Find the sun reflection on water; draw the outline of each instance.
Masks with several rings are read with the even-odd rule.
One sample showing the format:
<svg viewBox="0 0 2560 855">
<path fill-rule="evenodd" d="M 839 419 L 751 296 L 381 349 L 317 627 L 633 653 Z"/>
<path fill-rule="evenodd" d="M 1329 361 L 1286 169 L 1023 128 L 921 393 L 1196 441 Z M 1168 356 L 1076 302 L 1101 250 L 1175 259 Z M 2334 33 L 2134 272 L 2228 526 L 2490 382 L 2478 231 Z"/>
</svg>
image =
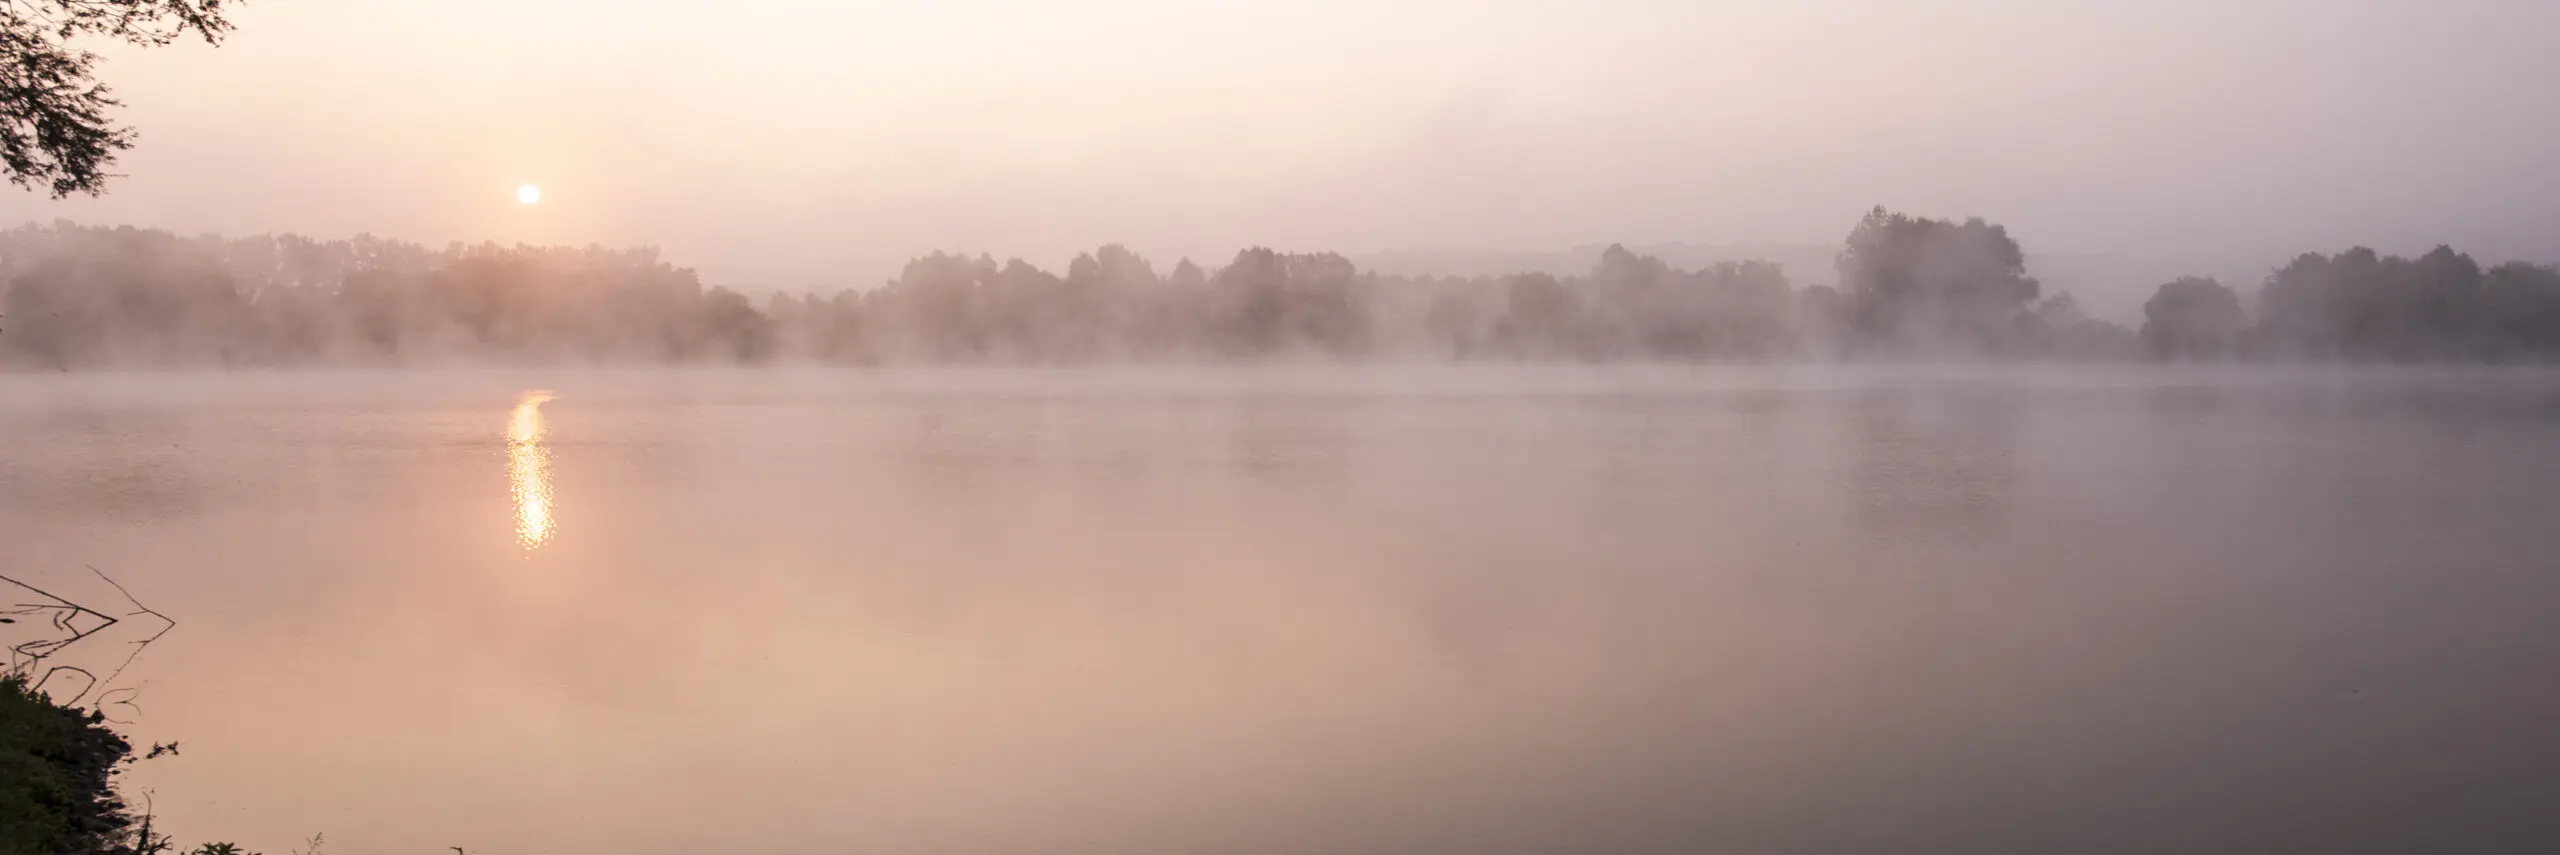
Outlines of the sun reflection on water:
<svg viewBox="0 0 2560 855">
<path fill-rule="evenodd" d="M 556 525 L 553 515 L 554 497 L 549 452 L 542 444 L 546 431 L 540 406 L 555 396 L 545 390 L 528 390 L 522 393 L 511 415 L 507 429 L 510 487 L 516 515 L 516 536 L 526 550 L 540 548 L 552 538 Z"/>
</svg>

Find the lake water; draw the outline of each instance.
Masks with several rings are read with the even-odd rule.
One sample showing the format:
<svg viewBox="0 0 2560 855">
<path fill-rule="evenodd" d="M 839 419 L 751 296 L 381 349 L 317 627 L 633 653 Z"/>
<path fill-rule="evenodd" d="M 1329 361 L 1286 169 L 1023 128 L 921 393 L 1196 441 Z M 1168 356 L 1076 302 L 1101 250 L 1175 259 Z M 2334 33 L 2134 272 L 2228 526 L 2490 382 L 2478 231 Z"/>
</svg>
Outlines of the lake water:
<svg viewBox="0 0 2560 855">
<path fill-rule="evenodd" d="M 119 680 L 142 691 L 111 710 L 137 739 L 184 743 L 131 775 L 182 844 L 225 838 L 277 854 L 322 831 L 330 853 L 1220 853 L 2550 851 L 2560 846 L 2560 374 L 2537 370 L 1728 368 L 473 372 L 0 376 L 0 571 L 88 603 L 122 605 L 92 564 L 180 623 Z M 113 660 L 129 639 L 110 631 L 79 654 Z"/>
</svg>

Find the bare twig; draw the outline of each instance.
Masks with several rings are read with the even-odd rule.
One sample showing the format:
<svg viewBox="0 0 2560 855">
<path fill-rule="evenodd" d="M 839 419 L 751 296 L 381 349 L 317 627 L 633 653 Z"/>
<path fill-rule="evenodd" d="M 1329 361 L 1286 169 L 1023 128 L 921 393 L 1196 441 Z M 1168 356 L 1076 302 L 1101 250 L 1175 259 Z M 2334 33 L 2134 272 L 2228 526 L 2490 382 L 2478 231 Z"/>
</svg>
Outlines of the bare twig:
<svg viewBox="0 0 2560 855">
<path fill-rule="evenodd" d="M 138 610 L 125 615 L 131 617 L 147 615 L 163 621 L 163 627 L 149 637 L 131 643 L 132 647 L 127 656 L 105 679 L 105 684 L 112 686 L 130 664 L 138 657 L 142 650 L 174 629 L 177 624 L 174 620 L 142 604 L 123 586 L 93 566 L 83 565 L 118 591 Z"/>
<path fill-rule="evenodd" d="M 93 673 L 79 667 L 63 665 L 50 667 L 30 685 L 32 689 L 40 691 L 57 673 L 70 672 L 85 677 L 89 681 L 80 694 L 74 696 L 74 702 L 97 687 L 98 681 Z"/>
<path fill-rule="evenodd" d="M 84 607 L 20 580 L 0 575 L 0 580 L 43 598 L 50 602 L 25 602 L 12 604 L 0 611 L 0 615 L 29 616 L 42 616 L 56 629 L 70 634 L 68 638 L 41 639 L 12 646 L 12 669 L 30 670 L 45 657 L 118 622 L 117 618 Z M 84 614 L 96 619 L 101 623 L 86 630 L 79 629 L 74 622 Z"/>
<path fill-rule="evenodd" d="M 133 707 L 132 701 L 139 688 L 119 689 L 113 685 L 144 649 L 176 627 L 175 621 L 145 605 L 111 577 L 91 565 L 90 570 L 126 598 L 135 610 L 120 617 L 97 611 L 20 580 L 0 574 L 0 581 L 34 595 L 38 600 L 0 606 L 0 620 L 15 623 L 15 617 L 43 617 L 61 636 L 22 642 L 9 647 L 10 657 L 5 672 L 33 677 L 30 687 L 41 690 L 55 675 L 67 671 L 88 678 L 88 684 L 65 703 L 76 706 L 97 692 L 96 702 Z M 68 665 L 52 666 L 36 673 L 52 656 L 77 643 L 133 617 L 147 616 L 160 620 L 164 625 L 149 637 L 132 642 L 128 653 L 103 680 L 87 669 Z M 111 701 L 107 698 L 119 691 L 128 692 L 123 698 Z M 81 627 L 91 620 L 96 625 Z"/>
<path fill-rule="evenodd" d="M 105 715 L 108 707 L 120 707 L 132 710 L 135 715 L 142 712 L 136 700 L 141 689 L 138 685 L 132 687 L 113 687 L 99 693 L 95 699 L 96 710 L 109 721 L 118 724 L 132 724 L 131 720 Z M 108 680 L 111 684 L 114 677 L 110 676 Z"/>
</svg>

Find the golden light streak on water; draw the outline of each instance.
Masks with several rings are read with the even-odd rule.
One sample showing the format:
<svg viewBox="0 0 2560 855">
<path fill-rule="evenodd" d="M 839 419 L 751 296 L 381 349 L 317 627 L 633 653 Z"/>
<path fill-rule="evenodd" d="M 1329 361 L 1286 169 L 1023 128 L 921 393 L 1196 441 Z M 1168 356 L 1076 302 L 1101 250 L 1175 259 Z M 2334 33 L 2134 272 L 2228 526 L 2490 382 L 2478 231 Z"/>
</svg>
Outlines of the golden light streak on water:
<svg viewBox="0 0 2560 855">
<path fill-rule="evenodd" d="M 547 432 L 539 406 L 555 397 L 548 390 L 528 390 L 522 393 L 511 415 L 507 429 L 510 487 L 515 511 L 517 539 L 529 551 L 541 547 L 553 537 L 556 526 L 554 515 L 554 495 L 549 452 L 541 444 Z"/>
</svg>

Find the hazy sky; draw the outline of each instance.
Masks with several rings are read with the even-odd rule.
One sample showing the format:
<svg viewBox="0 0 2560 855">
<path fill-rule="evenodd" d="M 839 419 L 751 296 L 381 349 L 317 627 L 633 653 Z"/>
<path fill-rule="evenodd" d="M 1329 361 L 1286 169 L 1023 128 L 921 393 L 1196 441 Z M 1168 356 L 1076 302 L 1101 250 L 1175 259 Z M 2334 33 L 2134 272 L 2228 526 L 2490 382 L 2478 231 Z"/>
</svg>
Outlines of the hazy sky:
<svg viewBox="0 0 2560 855">
<path fill-rule="evenodd" d="M 2560 260 L 2560 3 L 2520 0 L 1720 2 L 1716 0 L 1089 0 L 1085 2 L 789 0 L 257 0 L 240 9 L 227 46 L 114 52 L 104 71 L 142 135 L 108 198 L 56 202 L 14 190 L 0 199 L 0 218 L 143 224 L 185 231 L 658 245 L 714 282 L 761 288 L 872 284 L 926 249 L 980 250 L 1054 265 L 1079 248 L 1120 241 L 1156 257 L 1222 258 L 1245 243 L 1305 249 L 1547 250 L 1594 242 L 1832 243 L 1871 205 L 2005 221 L 2032 250 L 2255 261 L 2358 243 L 2410 251 L 2445 240 L 2487 256 Z M 519 182 L 546 187 L 542 206 L 514 204 Z"/>
</svg>

